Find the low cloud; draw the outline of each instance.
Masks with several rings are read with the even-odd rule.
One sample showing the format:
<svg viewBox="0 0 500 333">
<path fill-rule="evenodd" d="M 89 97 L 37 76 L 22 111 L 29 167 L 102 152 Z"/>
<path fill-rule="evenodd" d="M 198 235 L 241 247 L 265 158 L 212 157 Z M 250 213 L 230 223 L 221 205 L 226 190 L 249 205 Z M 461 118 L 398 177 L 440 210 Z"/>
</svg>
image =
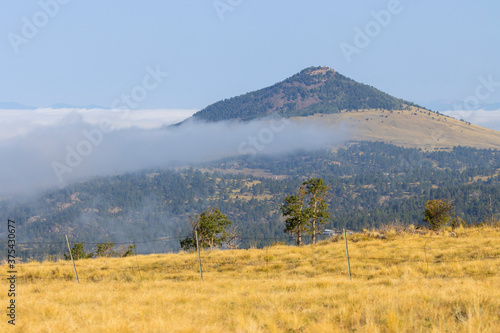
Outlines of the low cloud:
<svg viewBox="0 0 500 333">
<path fill-rule="evenodd" d="M 295 122 L 283 119 L 271 119 L 248 122 L 229 122 L 207 123 L 189 120 L 180 126 L 164 127 L 188 117 L 195 111 L 181 110 L 150 110 L 134 111 L 124 117 L 120 112 L 106 111 L 72 110 L 63 112 L 48 110 L 23 111 L 18 114 L 0 112 L 2 123 L 1 131 L 6 130 L 0 138 L 0 154 L 2 161 L 0 176 L 0 194 L 30 193 L 56 186 L 64 186 L 73 181 L 98 176 L 115 175 L 147 168 L 162 168 L 190 164 L 238 154 L 271 154 L 292 152 L 297 149 L 318 149 L 337 145 L 348 138 L 348 131 L 341 126 L 337 128 L 327 127 L 318 122 L 306 121 Z"/>
<path fill-rule="evenodd" d="M 42 108 L 35 110 L 0 110 L 0 140 L 17 136 L 27 134 L 44 126 L 56 126 L 74 119 L 81 119 L 81 121 L 97 126 L 102 119 L 106 119 L 110 121 L 115 129 L 121 129 L 131 127 L 135 127 L 147 129 L 158 128 L 166 124 L 170 124 L 177 123 L 193 115 L 198 110 L 174 109 L 168 109 L 140 110 L 126 112 L 122 110 L 98 109 L 61 109 Z"/>
<path fill-rule="evenodd" d="M 500 131 L 500 110 L 484 110 L 481 109 L 477 110 L 466 110 L 462 111 L 458 110 L 452 111 L 447 111 L 441 112 L 444 114 L 452 117 L 456 119 L 462 119 L 476 125 L 495 130 Z"/>
</svg>

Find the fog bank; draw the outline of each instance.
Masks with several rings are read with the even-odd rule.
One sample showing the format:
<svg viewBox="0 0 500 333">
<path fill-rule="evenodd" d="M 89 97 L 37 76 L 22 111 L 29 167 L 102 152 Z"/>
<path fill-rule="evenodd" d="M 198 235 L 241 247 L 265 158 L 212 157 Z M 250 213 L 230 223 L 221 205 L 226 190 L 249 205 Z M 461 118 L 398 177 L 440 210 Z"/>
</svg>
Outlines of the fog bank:
<svg viewBox="0 0 500 333">
<path fill-rule="evenodd" d="M 348 138 L 348 129 L 327 127 L 318 122 L 308 121 L 294 122 L 284 119 L 270 119 L 247 122 L 227 122 L 209 123 L 188 121 L 179 126 L 163 127 L 178 121 L 192 110 L 169 114 L 167 110 L 152 110 L 134 111 L 127 114 L 118 112 L 105 114 L 90 113 L 86 110 L 57 114 L 58 110 L 46 110 L 42 113 L 33 113 L 29 121 L 24 121 L 31 116 L 27 111 L 16 114 L 0 113 L 0 129 L 5 132 L 0 137 L 0 156 L 3 162 L 0 168 L 0 194 L 29 193 L 57 186 L 62 187 L 73 181 L 96 176 L 116 175 L 148 168 L 160 168 L 190 164 L 238 154 L 270 154 L 291 152 L 297 149 L 313 150 L 337 145 Z"/>
</svg>

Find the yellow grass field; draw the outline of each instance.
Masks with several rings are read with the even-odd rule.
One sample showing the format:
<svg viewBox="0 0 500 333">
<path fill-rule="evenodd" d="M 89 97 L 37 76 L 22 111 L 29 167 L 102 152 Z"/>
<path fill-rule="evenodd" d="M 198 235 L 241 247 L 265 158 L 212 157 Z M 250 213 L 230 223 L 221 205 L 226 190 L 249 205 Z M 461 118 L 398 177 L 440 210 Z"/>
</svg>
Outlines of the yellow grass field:
<svg viewBox="0 0 500 333">
<path fill-rule="evenodd" d="M 372 231 L 348 236 L 352 280 L 348 279 L 344 240 L 340 238 L 302 247 L 275 245 L 263 249 L 202 251 L 204 282 L 200 281 L 196 253 L 186 253 L 80 260 L 76 262 L 81 284 L 76 284 L 71 262 L 35 262 L 17 265 L 18 273 L 16 303 L 17 316 L 15 330 L 7 322 L 8 318 L 4 313 L 0 328 L 2 332 L 304 332 L 500 332 L 500 227 L 478 227 L 431 233 L 418 233 L 414 230 L 398 231 L 387 228 L 382 236 Z M 7 296 L 8 284 L 2 277 L 0 300 L 5 314 L 9 300 Z M 1 276 L 7 275 L 7 267 L 3 262 Z"/>
<path fill-rule="evenodd" d="M 348 131 L 350 140 L 357 140 L 382 141 L 388 143 L 410 148 L 420 148 L 424 150 L 432 150 L 449 149 L 455 146 L 467 146 L 486 149 L 500 149 L 500 132 L 460 121 L 452 118 L 436 114 L 420 108 L 410 107 L 409 110 L 397 110 L 391 111 L 375 109 L 336 113 L 337 114 L 318 115 L 302 118 L 291 118 L 296 121 L 303 121 L 307 119 L 319 120 L 323 124 L 337 129 L 341 125 Z"/>
</svg>

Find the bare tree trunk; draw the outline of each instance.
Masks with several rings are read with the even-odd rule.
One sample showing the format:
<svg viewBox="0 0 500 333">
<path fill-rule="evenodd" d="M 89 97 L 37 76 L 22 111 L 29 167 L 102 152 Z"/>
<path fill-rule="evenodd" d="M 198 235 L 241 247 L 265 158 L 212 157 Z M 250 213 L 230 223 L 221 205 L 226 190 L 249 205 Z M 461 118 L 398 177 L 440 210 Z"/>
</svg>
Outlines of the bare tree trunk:
<svg viewBox="0 0 500 333">
<path fill-rule="evenodd" d="M 313 219 L 312 226 L 312 244 L 315 244 L 316 228 L 316 223 L 315 219 Z"/>
<path fill-rule="evenodd" d="M 312 227 L 312 244 L 315 244 L 316 236 L 316 223 L 317 205 L 317 198 L 315 194 L 313 198 L 314 200 L 313 216 Z"/>
<path fill-rule="evenodd" d="M 228 232 L 227 240 L 226 245 L 229 249 L 237 249 L 239 246 L 240 245 L 238 241 L 240 234 L 237 227 L 235 227 L 231 230 L 233 231 Z"/>
</svg>

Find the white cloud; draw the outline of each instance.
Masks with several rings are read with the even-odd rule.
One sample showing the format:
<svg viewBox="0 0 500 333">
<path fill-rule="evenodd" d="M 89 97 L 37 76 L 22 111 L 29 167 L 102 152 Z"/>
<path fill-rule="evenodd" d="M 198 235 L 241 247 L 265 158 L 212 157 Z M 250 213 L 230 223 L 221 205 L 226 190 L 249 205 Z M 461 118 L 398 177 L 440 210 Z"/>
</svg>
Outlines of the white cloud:
<svg viewBox="0 0 500 333">
<path fill-rule="evenodd" d="M 161 126 L 176 123 L 188 118 L 198 110 L 173 109 L 137 110 L 130 111 L 102 109 L 59 109 L 41 108 L 36 110 L 0 110 L 0 140 L 26 134 L 34 130 L 44 126 L 55 126 L 71 118 L 77 118 L 84 122 L 94 125 L 98 125 L 101 120 L 105 119 L 112 123 L 114 128 L 121 129 L 131 127 L 136 127 L 146 129 L 160 128 Z"/>
<path fill-rule="evenodd" d="M 495 130 L 500 131 L 500 110 L 487 111 L 482 109 L 478 110 L 467 110 L 461 111 L 457 110 L 453 111 L 447 111 L 441 112 L 456 119 L 462 119 L 476 125 Z"/>
<path fill-rule="evenodd" d="M 70 182 L 95 176 L 115 175 L 147 168 L 160 168 L 206 161 L 226 156 L 242 154 L 269 154 L 286 153 L 298 149 L 318 149 L 335 145 L 348 138 L 347 130 L 340 128 L 336 130 L 313 121 L 261 120 L 249 122 L 229 122 L 207 123 L 196 121 L 188 121 L 181 126 L 164 128 L 165 124 L 177 123 L 195 111 L 181 110 L 175 112 L 164 110 L 150 110 L 134 111 L 127 116 L 119 112 L 105 111 L 71 110 L 65 111 L 45 109 L 16 114 L 12 111 L 0 113 L 2 131 L 6 131 L 0 141 L 0 157 L 3 161 L 0 167 L 0 194 L 32 192 L 56 186 L 62 186 Z M 99 123 L 104 118 L 112 129 L 108 130 Z"/>
</svg>

